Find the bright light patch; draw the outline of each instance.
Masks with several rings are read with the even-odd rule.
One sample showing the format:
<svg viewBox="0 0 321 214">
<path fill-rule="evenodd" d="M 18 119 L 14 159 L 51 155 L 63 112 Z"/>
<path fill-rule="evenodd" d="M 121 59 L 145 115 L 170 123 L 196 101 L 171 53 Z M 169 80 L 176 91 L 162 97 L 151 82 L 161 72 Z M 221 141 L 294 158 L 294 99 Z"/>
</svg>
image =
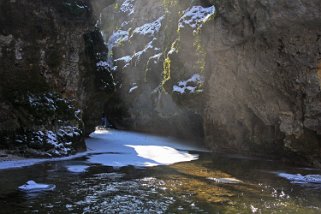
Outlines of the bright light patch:
<svg viewBox="0 0 321 214">
<path fill-rule="evenodd" d="M 189 161 L 198 159 L 198 155 L 194 155 L 190 154 L 189 153 L 184 151 L 180 151 L 174 148 L 166 146 L 145 146 L 129 145 L 127 146 L 133 148 L 136 152 L 138 157 L 144 158 L 150 160 L 151 160 L 161 165 L 166 165 L 173 164 L 178 162 Z"/>
<path fill-rule="evenodd" d="M 168 165 L 180 162 L 190 161 L 198 159 L 198 155 L 189 153 L 188 151 L 207 151 L 207 150 L 189 145 L 185 145 L 175 139 L 166 137 L 161 137 L 150 135 L 112 130 L 109 132 L 103 132 L 99 131 L 91 134 L 91 138 L 86 141 L 87 147 L 90 152 L 88 162 L 108 166 L 120 167 L 130 165 L 141 167 L 145 167 L 161 165 Z"/>
</svg>

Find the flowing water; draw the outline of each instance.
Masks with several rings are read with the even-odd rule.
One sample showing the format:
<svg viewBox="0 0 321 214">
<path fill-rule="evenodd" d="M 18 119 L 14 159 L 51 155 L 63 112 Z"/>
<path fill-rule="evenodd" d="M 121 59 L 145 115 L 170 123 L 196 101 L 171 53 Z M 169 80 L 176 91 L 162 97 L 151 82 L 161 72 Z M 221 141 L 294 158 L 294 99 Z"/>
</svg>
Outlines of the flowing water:
<svg viewBox="0 0 321 214">
<path fill-rule="evenodd" d="M 122 152 L 112 148 L 113 143 L 117 144 L 117 140 L 129 141 L 133 138 L 143 146 L 156 146 L 154 142 L 158 140 L 157 145 L 160 146 L 162 140 L 169 141 L 164 138 L 155 138 L 145 135 L 135 135 L 122 132 L 113 136 L 104 136 L 105 142 L 100 141 L 102 146 L 111 149 L 98 150 L 70 160 L 64 160 L 52 162 L 41 162 L 35 165 L 20 168 L 0 170 L 0 213 L 159 213 L 321 213 L 321 190 L 320 171 L 316 169 L 292 167 L 275 161 L 223 155 L 214 155 L 210 153 L 192 151 L 189 157 L 182 149 L 178 149 L 178 157 L 190 158 L 191 161 L 162 165 L 160 159 L 146 158 L 140 148 L 135 150 L 140 159 L 134 159 L 134 163 L 139 166 L 125 166 L 129 163 L 124 163 L 123 158 L 129 151 Z M 20 191 L 18 187 L 30 180 L 41 183 L 57 185 L 53 191 L 31 192 Z M 173 151 L 167 148 L 171 146 L 167 143 L 165 148 L 171 152 L 167 155 L 170 160 Z M 128 148 L 133 148 L 137 143 L 129 142 Z M 109 160 L 117 160 L 112 163 L 108 167 Z M 99 155 L 98 161 L 93 160 Z M 147 167 L 140 163 L 153 166 Z M 199 155 L 199 159 L 195 160 L 196 156 Z M 107 162 L 100 161 L 105 158 Z"/>
</svg>

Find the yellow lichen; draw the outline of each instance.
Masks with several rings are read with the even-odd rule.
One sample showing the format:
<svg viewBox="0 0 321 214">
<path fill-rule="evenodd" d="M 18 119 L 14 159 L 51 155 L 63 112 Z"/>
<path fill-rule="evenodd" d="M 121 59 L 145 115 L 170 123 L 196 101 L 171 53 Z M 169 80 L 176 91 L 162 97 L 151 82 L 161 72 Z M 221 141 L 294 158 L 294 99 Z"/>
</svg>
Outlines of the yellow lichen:
<svg viewBox="0 0 321 214">
<path fill-rule="evenodd" d="M 171 65 L 171 59 L 167 56 L 168 57 L 164 60 L 163 67 L 163 78 L 162 85 L 163 85 L 170 79 Z"/>
</svg>

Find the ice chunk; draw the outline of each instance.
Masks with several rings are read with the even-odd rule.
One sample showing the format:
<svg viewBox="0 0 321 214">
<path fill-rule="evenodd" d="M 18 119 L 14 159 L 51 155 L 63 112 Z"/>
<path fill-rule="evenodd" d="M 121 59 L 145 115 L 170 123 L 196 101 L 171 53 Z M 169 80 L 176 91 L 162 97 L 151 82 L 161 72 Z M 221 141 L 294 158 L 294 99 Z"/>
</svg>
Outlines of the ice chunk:
<svg viewBox="0 0 321 214">
<path fill-rule="evenodd" d="M 317 184 L 321 184 L 321 175 L 317 174 L 304 175 L 298 174 L 280 173 L 278 173 L 278 177 L 279 176 L 288 180 L 292 183 L 302 184 L 311 183 Z"/>
<path fill-rule="evenodd" d="M 66 166 L 66 167 L 69 172 L 78 173 L 86 172 L 89 167 L 90 166 L 82 165 L 70 165 Z"/>
<path fill-rule="evenodd" d="M 233 184 L 242 183 L 242 181 L 234 178 L 216 178 L 210 177 L 206 179 L 213 181 L 217 183 L 228 184 Z"/>
<path fill-rule="evenodd" d="M 36 183 L 35 181 L 31 180 L 27 182 L 25 182 L 27 183 L 19 187 L 19 191 L 20 190 L 28 192 L 32 192 L 45 191 L 51 191 L 55 189 L 57 187 L 53 184 L 44 184 Z"/>
</svg>

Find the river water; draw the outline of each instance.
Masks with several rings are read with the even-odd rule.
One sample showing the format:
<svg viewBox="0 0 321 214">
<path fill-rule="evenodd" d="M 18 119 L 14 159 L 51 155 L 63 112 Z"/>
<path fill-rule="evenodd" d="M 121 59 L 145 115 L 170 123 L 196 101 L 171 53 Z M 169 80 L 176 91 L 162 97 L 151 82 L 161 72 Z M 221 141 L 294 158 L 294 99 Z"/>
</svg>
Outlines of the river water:
<svg viewBox="0 0 321 214">
<path fill-rule="evenodd" d="M 222 155 L 214 155 L 191 145 L 185 146 L 173 139 L 127 132 L 111 131 L 107 133 L 99 133 L 94 135 L 87 142 L 88 152 L 69 160 L 43 161 L 33 165 L 16 168 L 0 169 L 0 213 L 321 213 L 321 171 L 317 169 L 289 166 L 276 161 L 237 156 Z M 28 192 L 19 190 L 18 187 L 30 180 L 40 183 L 57 185 L 55 189 L 51 191 Z"/>
</svg>

